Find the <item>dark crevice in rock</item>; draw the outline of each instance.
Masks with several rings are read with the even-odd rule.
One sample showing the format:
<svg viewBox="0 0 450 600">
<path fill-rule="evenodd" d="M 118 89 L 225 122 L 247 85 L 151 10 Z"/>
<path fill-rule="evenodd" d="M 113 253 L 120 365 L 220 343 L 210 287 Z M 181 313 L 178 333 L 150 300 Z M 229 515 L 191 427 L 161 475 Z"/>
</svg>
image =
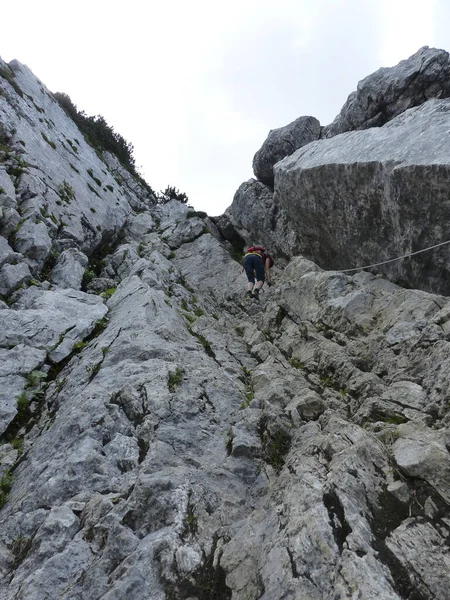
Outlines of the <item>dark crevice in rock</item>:
<svg viewBox="0 0 450 600">
<path fill-rule="evenodd" d="M 323 494 L 323 502 L 328 512 L 330 524 L 332 528 L 334 538 L 339 549 L 340 553 L 342 553 L 343 547 L 347 537 L 352 531 L 352 529 L 346 520 L 345 516 L 345 512 L 340 500 L 334 488 L 333 488 Z"/>
<path fill-rule="evenodd" d="M 289 556 L 291 567 L 292 574 L 293 578 L 297 579 L 299 578 L 299 574 L 295 562 L 293 555 L 290 549 L 287 547 L 286 549 Z"/>
<path fill-rule="evenodd" d="M 259 421 L 257 430 L 262 444 L 262 456 L 263 460 L 272 466 L 277 474 L 280 473 L 285 463 L 285 457 L 291 446 L 292 438 L 283 427 L 277 424 L 270 423 L 268 415 L 263 415 Z"/>
<path fill-rule="evenodd" d="M 188 499 L 187 503 L 185 516 L 183 522 L 184 528 L 180 535 L 180 536 L 183 541 L 190 536 L 195 536 L 198 531 L 198 518 L 196 514 L 195 505 L 192 498 L 192 490 L 190 490 L 188 495 Z"/>
<path fill-rule="evenodd" d="M 403 600 L 435 600 L 435 596 L 428 590 L 422 582 L 418 583 L 411 580 L 413 574 L 409 575 L 408 570 L 388 547 L 384 541 L 378 539 L 374 541 L 373 547 L 378 554 L 378 559 L 389 569 L 393 582 L 394 589 L 400 596 Z"/>
<path fill-rule="evenodd" d="M 148 440 L 144 440 L 143 438 L 138 438 L 139 455 L 138 462 L 140 464 L 144 461 L 148 452 L 149 447 L 149 443 Z"/>
</svg>

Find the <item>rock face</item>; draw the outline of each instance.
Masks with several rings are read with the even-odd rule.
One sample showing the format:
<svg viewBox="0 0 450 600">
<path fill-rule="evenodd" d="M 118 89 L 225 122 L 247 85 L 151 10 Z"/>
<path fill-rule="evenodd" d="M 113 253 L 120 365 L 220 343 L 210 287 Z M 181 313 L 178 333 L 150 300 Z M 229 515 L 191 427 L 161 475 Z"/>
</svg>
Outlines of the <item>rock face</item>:
<svg viewBox="0 0 450 600">
<path fill-rule="evenodd" d="M 214 225 L 177 201 L 155 207 L 129 181 L 120 204 L 91 198 L 94 218 L 112 234 L 100 244 L 88 221 L 75 220 L 71 238 L 64 225 L 53 229 L 51 218 L 42 217 L 52 244 L 42 268 L 37 258 L 17 252 L 15 235 L 0 243 L 3 266 L 24 265 L 33 271 L 33 280 L 7 292 L 0 306 L 0 600 L 189 600 L 265 600 L 284 599 L 434 600 L 446 597 L 449 585 L 450 478 L 448 379 L 450 364 L 450 304 L 447 297 L 406 289 L 368 273 L 348 275 L 324 271 L 301 256 L 291 260 L 284 271 L 274 269 L 275 285 L 261 294 L 259 305 L 243 299 L 246 280 Z M 39 154 L 27 151 L 23 160 L 39 174 L 23 197 L 21 173 L 12 200 L 21 219 L 23 207 L 39 215 L 47 167 L 54 175 L 64 168 L 66 153 L 55 154 L 51 168 Z M 6 112 L 9 130 L 18 129 L 23 114 L 19 91 L 0 80 L 6 91 L 0 102 L 17 108 Z M 89 169 L 109 169 L 85 147 L 76 184 L 80 190 L 92 178 Z M 69 272 L 88 260 L 80 291 L 79 274 Z M 23 68 L 29 86 L 38 86 L 32 75 Z M 19 146 L 11 132 L 8 154 Z M 75 127 L 60 116 L 63 131 Z M 270 235 L 261 221 L 257 235 Z M 76 212 L 77 200 L 72 198 L 70 212 Z"/>
<path fill-rule="evenodd" d="M 447 51 L 423 47 L 415 54 L 391 68 L 381 68 L 358 83 L 357 90 L 349 96 L 341 111 L 332 124 L 324 128 L 323 137 L 331 137 L 347 131 L 366 129 L 383 125 L 408 109 L 422 104 L 432 98 L 450 98 L 450 58 Z"/>
<path fill-rule="evenodd" d="M 275 200 L 283 208 L 299 238 L 300 252 L 328 269 L 347 269 L 384 261 L 423 249 L 450 239 L 450 230 L 446 224 L 450 222 L 449 184 L 450 168 L 450 139 L 447 133 L 450 127 L 450 100 L 431 100 L 421 106 L 407 111 L 381 128 L 349 133 L 310 144 L 276 165 Z M 450 294 L 450 244 L 428 253 L 382 266 L 383 270 L 396 279 L 429 291 Z"/>
<path fill-rule="evenodd" d="M 233 231 L 237 232 L 239 239 L 245 242 L 244 246 L 263 243 L 271 252 L 276 253 L 277 257 L 290 256 L 299 253 L 300 246 L 295 231 L 290 225 L 289 220 L 280 203 L 274 201 L 273 191 L 269 187 L 258 181 L 252 179 L 240 185 L 236 193 L 232 204 L 223 215 L 232 226 Z M 225 231 L 223 236 L 232 241 L 232 237 L 227 237 Z M 244 250 L 241 245 L 240 251 Z"/>
<path fill-rule="evenodd" d="M 326 268 L 344 269 L 382 262 L 450 240 L 450 233 L 445 224 L 448 220 L 447 199 L 450 189 L 448 182 L 449 161 L 447 103 L 429 100 L 450 98 L 450 60 L 447 51 L 424 47 L 408 59 L 391 68 L 383 68 L 362 80 L 333 123 L 323 129 L 320 140 L 313 141 L 269 168 L 277 174 L 272 187 L 264 191 L 264 217 L 261 216 L 260 194 L 248 193 L 248 188 L 259 192 L 260 184 L 245 182 L 239 189 L 227 213 L 235 229 L 248 241 L 251 237 L 246 231 L 256 231 L 259 238 L 276 251 L 292 256 L 301 253 Z M 388 275 L 400 283 L 439 293 L 449 293 L 448 252 L 446 247 L 401 262 L 378 266 L 378 271 Z M 260 233 L 260 223 L 263 217 L 265 234 Z M 262 173 L 254 171 L 262 181 L 268 181 Z M 249 223 L 256 223 L 255 229 L 249 228 Z M 273 186 L 274 190 L 273 200 L 269 197 Z"/>
<path fill-rule="evenodd" d="M 315 140 L 319 139 L 321 131 L 320 123 L 316 118 L 307 116 L 302 117 L 283 127 L 270 131 L 267 138 L 261 148 L 255 155 L 253 161 L 253 170 L 256 177 L 263 183 L 269 186 L 273 186 L 274 180 L 273 166 L 282 159 L 290 155 L 296 150 Z"/>
</svg>

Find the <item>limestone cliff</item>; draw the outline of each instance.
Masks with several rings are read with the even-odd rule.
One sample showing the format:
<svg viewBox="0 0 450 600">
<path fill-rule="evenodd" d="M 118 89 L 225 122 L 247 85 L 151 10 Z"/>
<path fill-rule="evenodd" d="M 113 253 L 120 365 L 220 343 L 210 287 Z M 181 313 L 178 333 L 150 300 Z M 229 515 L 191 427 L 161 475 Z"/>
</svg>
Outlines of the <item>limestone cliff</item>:
<svg viewBox="0 0 450 600">
<path fill-rule="evenodd" d="M 360 82 L 332 124 L 322 130 L 321 139 L 298 139 L 298 144 L 286 144 L 284 140 L 291 126 L 272 131 L 255 157 L 253 170 L 260 181 L 251 180 L 241 185 L 226 216 L 242 237 L 250 243 L 253 235 L 276 252 L 293 256 L 300 253 L 323 268 L 343 270 L 381 263 L 375 271 L 388 276 L 394 282 L 436 293 L 450 294 L 450 242 L 450 237 L 449 172 L 450 142 L 448 133 L 450 125 L 449 53 L 426 47 L 394 67 L 380 69 Z M 437 245 L 433 252 L 414 254 L 419 251 Z M 407 260 L 386 262 L 413 253 Z M 295 123 L 304 123 L 301 117 Z"/>
<path fill-rule="evenodd" d="M 245 278 L 214 223 L 176 200 L 159 206 L 111 156 L 98 156 L 40 82 L 21 64 L 1 65 L 0 92 L 1 151 L 0 310 L 0 600 L 257 600 L 305 599 L 312 600 L 439 600 L 446 597 L 449 584 L 450 478 L 448 376 L 450 368 L 450 305 L 446 297 L 399 287 L 367 272 L 351 276 L 323 270 L 299 255 L 274 273 L 275 284 L 262 294 L 260 304 L 243 301 Z"/>
</svg>

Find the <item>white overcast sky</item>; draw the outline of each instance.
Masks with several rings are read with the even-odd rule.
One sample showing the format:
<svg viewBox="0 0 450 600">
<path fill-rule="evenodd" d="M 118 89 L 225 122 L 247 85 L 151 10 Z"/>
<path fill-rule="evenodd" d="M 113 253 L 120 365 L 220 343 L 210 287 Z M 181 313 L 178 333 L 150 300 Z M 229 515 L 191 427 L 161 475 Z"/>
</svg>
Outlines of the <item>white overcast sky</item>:
<svg viewBox="0 0 450 600">
<path fill-rule="evenodd" d="M 271 129 L 283 126 L 302 115 L 314 115 L 324 126 L 333 120 L 358 81 L 382 66 L 392 66 L 426 45 L 450 50 L 450 0 L 222 0 L 80 0 L 70 3 L 59 0 L 20 0 L 1 3 L 0 56 L 8 62 L 15 58 L 29 67 L 52 92 L 66 92 L 79 109 L 90 115 L 103 115 L 109 124 L 134 146 L 136 162 L 146 180 L 157 191 L 171 184 L 189 195 L 189 204 L 216 216 L 228 207 L 238 186 L 252 176 L 252 159 Z"/>
</svg>

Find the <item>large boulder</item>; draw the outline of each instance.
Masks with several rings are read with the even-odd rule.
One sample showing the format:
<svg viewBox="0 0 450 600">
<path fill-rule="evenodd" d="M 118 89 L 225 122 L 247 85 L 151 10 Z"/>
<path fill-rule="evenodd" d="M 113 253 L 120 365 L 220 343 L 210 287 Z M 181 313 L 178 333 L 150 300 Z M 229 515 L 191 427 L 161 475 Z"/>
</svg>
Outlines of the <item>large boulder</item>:
<svg viewBox="0 0 450 600">
<path fill-rule="evenodd" d="M 260 242 L 277 255 L 288 256 L 294 255 L 299 248 L 295 231 L 289 226 L 288 219 L 282 207 L 274 198 L 272 190 L 264 184 L 251 178 L 250 180 L 241 184 L 234 197 L 232 205 L 224 213 L 240 237 L 248 245 Z"/>
<path fill-rule="evenodd" d="M 311 116 L 302 116 L 286 126 L 270 131 L 267 138 L 260 149 L 255 155 L 253 159 L 253 170 L 255 175 L 260 181 L 269 186 L 273 186 L 274 180 L 273 166 L 277 162 L 290 155 L 296 150 L 315 140 L 319 139 L 321 131 L 320 122 L 315 118 Z"/>
<path fill-rule="evenodd" d="M 425 46 L 406 60 L 401 61 L 398 65 L 388 68 L 381 68 L 358 83 L 357 90 L 351 93 L 339 114 L 331 124 L 324 128 L 323 137 L 330 137 L 348 131 L 364 129 L 381 126 L 408 109 L 422 104 L 432 98 L 450 98 L 450 58 L 448 52 Z"/>
<path fill-rule="evenodd" d="M 52 271 L 51 278 L 53 283 L 58 286 L 64 288 L 71 288 L 75 290 L 80 290 L 85 270 L 88 265 L 88 258 L 76 248 L 69 248 L 60 255 L 56 264 Z"/>
<path fill-rule="evenodd" d="M 450 203 L 448 191 L 450 144 L 447 132 L 450 128 L 450 100 L 431 100 L 423 105 L 409 110 L 381 128 L 346 133 L 336 137 L 313 143 L 277 164 L 274 202 L 282 207 L 298 236 L 301 253 L 328 269 L 348 269 L 385 261 L 441 243 L 449 239 Z M 379 268 L 399 281 L 428 291 L 450 294 L 450 246 L 445 245 L 437 249 L 411 258 L 390 263 Z"/>
</svg>

